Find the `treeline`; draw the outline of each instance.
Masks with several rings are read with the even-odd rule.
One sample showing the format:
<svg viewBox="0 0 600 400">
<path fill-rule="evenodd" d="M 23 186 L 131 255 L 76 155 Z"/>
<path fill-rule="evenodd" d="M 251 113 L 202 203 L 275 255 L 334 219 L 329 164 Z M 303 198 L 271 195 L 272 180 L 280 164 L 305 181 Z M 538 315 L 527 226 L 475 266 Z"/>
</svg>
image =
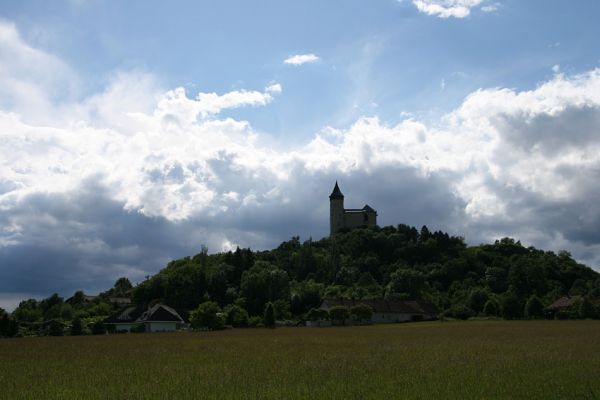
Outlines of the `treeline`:
<svg viewBox="0 0 600 400">
<path fill-rule="evenodd" d="M 432 232 L 424 225 L 420 230 L 404 225 L 347 230 L 317 241 L 311 239 L 301 242 L 297 236 L 268 251 L 253 251 L 248 248 L 210 255 L 205 247 L 195 256 L 172 261 L 157 274 L 128 289 L 120 289 L 122 295 L 131 296 L 136 304 L 147 304 L 157 299 L 179 310 L 196 310 L 202 303 L 211 303 L 209 308 L 222 317 L 224 323 L 240 326 L 258 324 L 263 320 L 267 305 L 272 306 L 275 320 L 301 321 L 311 309 L 318 307 L 324 297 L 413 299 L 429 301 L 437 307 L 442 317 L 465 318 L 480 316 L 498 316 L 511 319 L 543 317 L 545 307 L 563 295 L 579 295 L 586 303 L 586 314 L 572 313 L 567 317 L 598 317 L 600 312 L 594 302 L 600 295 L 600 275 L 588 267 L 576 262 L 566 250 L 556 253 L 523 246 L 512 238 L 505 238 L 490 244 L 468 247 L 462 238 L 439 231 Z M 22 309 L 33 308 L 30 300 L 21 304 L 12 315 L 17 324 L 35 319 Z M 99 304 L 75 311 L 87 311 L 87 318 L 100 315 Z M 43 312 L 53 308 L 41 305 L 45 300 L 38 304 L 44 316 L 37 315 L 37 319 L 49 317 Z"/>
</svg>

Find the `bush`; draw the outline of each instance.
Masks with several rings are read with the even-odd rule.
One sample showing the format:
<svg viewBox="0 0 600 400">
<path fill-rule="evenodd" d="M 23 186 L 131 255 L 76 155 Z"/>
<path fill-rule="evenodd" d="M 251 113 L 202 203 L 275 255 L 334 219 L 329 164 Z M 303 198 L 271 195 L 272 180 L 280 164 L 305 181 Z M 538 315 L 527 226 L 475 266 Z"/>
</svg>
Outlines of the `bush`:
<svg viewBox="0 0 600 400">
<path fill-rule="evenodd" d="M 485 290 L 481 289 L 474 289 L 471 293 L 469 297 L 469 307 L 476 313 L 482 312 L 488 300 L 488 294 Z"/>
<path fill-rule="evenodd" d="M 263 326 L 263 322 L 261 317 L 257 316 L 253 316 L 249 318 L 249 326 L 252 327 L 261 327 Z"/>
<path fill-rule="evenodd" d="M 263 321 L 264 326 L 268 328 L 274 328 L 275 326 L 275 313 L 273 305 L 270 301 L 269 303 L 266 304 L 264 312 Z"/>
<path fill-rule="evenodd" d="M 243 308 L 237 305 L 230 305 L 225 309 L 226 319 L 226 324 L 236 327 L 247 327 L 249 323 L 249 319 L 248 312 Z"/>
<path fill-rule="evenodd" d="M 330 316 L 328 311 L 323 309 L 312 308 L 307 314 L 306 317 L 307 320 L 315 321 L 322 320 L 329 320 Z"/>
<path fill-rule="evenodd" d="M 533 295 L 529 299 L 526 304 L 524 312 L 526 318 L 542 318 L 544 315 L 544 307 L 542 302 L 537 296 Z"/>
<path fill-rule="evenodd" d="M 581 301 L 579 302 L 578 313 L 578 317 L 583 319 L 594 318 L 595 316 L 595 311 L 593 306 L 587 297 L 583 297 Z"/>
<path fill-rule="evenodd" d="M 342 321 L 343 324 L 345 320 L 349 319 L 350 314 L 348 308 L 344 306 L 334 306 L 329 310 L 329 314 L 332 321 Z"/>
<path fill-rule="evenodd" d="M 74 336 L 82 335 L 83 333 L 83 329 L 81 321 L 79 318 L 75 318 L 72 322 L 71 331 L 71 335 Z"/>
<path fill-rule="evenodd" d="M 216 302 L 208 301 L 199 305 L 190 315 L 190 323 L 193 329 L 204 329 L 213 330 L 222 329 L 224 326 L 224 322 L 222 317 L 220 314 L 221 310 Z"/>
<path fill-rule="evenodd" d="M 92 326 L 91 330 L 92 334 L 96 335 L 103 334 L 106 332 L 105 327 L 102 321 L 103 320 L 97 320 Z"/>
<path fill-rule="evenodd" d="M 359 321 L 370 321 L 372 317 L 373 313 L 373 311 L 371 307 L 367 305 L 363 304 L 359 304 L 350 308 L 349 312 L 353 319 Z"/>
<path fill-rule="evenodd" d="M 507 292 L 501 299 L 501 316 L 505 319 L 511 320 L 512 319 L 516 319 L 521 317 L 523 308 L 521 303 L 518 298 L 515 294 L 511 292 Z"/>
<path fill-rule="evenodd" d="M 463 305 L 455 305 L 446 315 L 457 319 L 466 320 L 474 316 L 474 315 L 473 311 L 469 308 Z"/>
<path fill-rule="evenodd" d="M 145 325 L 143 324 L 139 324 L 132 326 L 130 330 L 131 333 L 145 333 L 146 331 Z"/>
<path fill-rule="evenodd" d="M 498 311 L 499 308 L 497 302 L 493 300 L 488 300 L 485 304 L 483 310 L 484 315 L 489 316 L 498 316 L 499 312 Z"/>
</svg>

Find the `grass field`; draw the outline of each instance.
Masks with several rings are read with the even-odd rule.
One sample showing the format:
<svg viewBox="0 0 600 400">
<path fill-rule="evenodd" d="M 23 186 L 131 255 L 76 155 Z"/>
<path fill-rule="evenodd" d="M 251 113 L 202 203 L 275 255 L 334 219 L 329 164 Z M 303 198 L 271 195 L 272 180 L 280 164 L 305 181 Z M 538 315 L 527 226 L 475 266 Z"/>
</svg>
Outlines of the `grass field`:
<svg viewBox="0 0 600 400">
<path fill-rule="evenodd" d="M 196 333 L 134 334 L 101 336 L 30 338 L 0 340 L 0 398 L 15 399 L 165 399 L 169 398 L 326 399 L 404 398 L 427 399 L 467 398 L 600 399 L 600 321 L 526 321 L 520 322 L 482 321 L 478 322 L 442 322 L 331 328 L 254 329 Z"/>
</svg>

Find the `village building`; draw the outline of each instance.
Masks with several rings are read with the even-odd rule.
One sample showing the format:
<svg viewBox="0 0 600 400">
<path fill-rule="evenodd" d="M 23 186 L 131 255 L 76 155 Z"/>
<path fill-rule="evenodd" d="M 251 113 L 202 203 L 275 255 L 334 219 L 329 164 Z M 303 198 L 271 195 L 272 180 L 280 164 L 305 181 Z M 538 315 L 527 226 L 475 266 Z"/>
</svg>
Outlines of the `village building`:
<svg viewBox="0 0 600 400">
<path fill-rule="evenodd" d="M 351 229 L 363 226 L 371 227 L 377 225 L 377 212 L 367 204 L 361 209 L 344 209 L 344 196 L 339 188 L 337 181 L 336 182 L 333 191 L 329 197 L 330 201 L 330 234 L 334 234 L 343 229 Z"/>
<path fill-rule="evenodd" d="M 130 306 L 123 309 L 104 320 L 104 324 L 108 326 L 112 326 L 116 332 L 129 331 L 138 326 L 143 325 L 146 332 L 162 332 L 175 331 L 179 327 L 185 324 L 184 320 L 177 311 L 170 307 L 160 303 L 158 303 L 146 309 L 135 306 Z"/>
<path fill-rule="evenodd" d="M 329 298 L 325 298 L 319 308 L 328 312 L 334 307 L 342 306 L 350 309 L 355 306 L 362 304 L 369 306 L 373 312 L 371 320 L 365 322 L 374 323 L 393 323 L 413 321 L 420 321 L 433 320 L 437 319 L 437 313 L 435 307 L 431 304 L 424 301 L 412 300 L 408 301 L 404 300 L 366 299 L 359 300 L 355 299 Z M 316 321 L 311 321 L 307 326 L 322 326 Z"/>
</svg>

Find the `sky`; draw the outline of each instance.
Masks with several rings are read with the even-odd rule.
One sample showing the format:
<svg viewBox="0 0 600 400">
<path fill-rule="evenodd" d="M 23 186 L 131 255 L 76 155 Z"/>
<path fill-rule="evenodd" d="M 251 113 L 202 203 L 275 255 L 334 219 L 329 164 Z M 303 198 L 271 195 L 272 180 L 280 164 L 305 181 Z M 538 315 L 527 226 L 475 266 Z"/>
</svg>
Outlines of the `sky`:
<svg viewBox="0 0 600 400">
<path fill-rule="evenodd" d="M 161 269 L 170 260 L 198 253 L 204 244 L 211 253 L 242 247 L 267 250 L 294 236 L 319 239 L 329 234 L 328 197 L 337 179 L 349 209 L 368 204 L 377 210 L 379 226 L 403 223 L 462 236 L 472 246 L 509 236 L 545 250 L 568 250 L 575 258 L 600 272 L 600 23 L 600 3 L 595 0 L 456 0 L 156 1 L 60 0 L 49 2 L 0 0 L 0 306 L 11 311 L 21 299 L 46 297 L 55 292 L 67 297 L 80 288 L 91 295 L 107 289 L 122 275 L 136 283 Z"/>
</svg>

